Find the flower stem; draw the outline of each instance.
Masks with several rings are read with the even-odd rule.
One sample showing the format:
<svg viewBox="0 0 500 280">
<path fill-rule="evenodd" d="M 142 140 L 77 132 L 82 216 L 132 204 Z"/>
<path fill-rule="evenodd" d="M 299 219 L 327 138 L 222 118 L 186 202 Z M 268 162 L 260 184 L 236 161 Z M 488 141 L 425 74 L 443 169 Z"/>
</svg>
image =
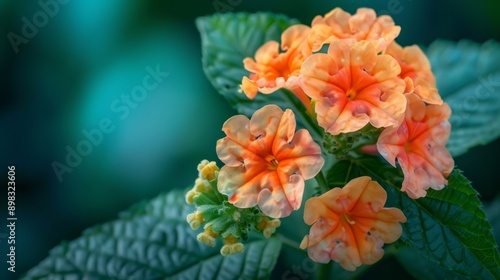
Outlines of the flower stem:
<svg viewBox="0 0 500 280">
<path fill-rule="evenodd" d="M 276 236 L 283 244 L 284 245 L 299 252 L 303 254 L 307 252 L 305 251 L 299 247 L 300 245 L 296 242 L 295 241 L 290 239 L 282 234 L 277 233 Z"/>
<path fill-rule="evenodd" d="M 318 184 L 322 194 L 328 191 L 329 189 L 325 178 L 324 175 L 321 170 L 320 170 L 318 174 L 317 174 L 315 178 Z"/>
</svg>

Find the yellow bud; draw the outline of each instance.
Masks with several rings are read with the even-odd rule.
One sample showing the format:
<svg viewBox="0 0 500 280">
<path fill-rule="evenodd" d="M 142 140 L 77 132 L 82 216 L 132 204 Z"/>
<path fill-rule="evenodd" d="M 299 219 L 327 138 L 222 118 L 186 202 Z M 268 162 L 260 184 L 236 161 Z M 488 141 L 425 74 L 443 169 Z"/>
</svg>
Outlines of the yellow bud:
<svg viewBox="0 0 500 280">
<path fill-rule="evenodd" d="M 204 232 L 201 233 L 197 235 L 197 239 L 198 241 L 203 243 L 209 246 L 214 247 L 215 245 L 215 238 L 209 235 Z"/>
<path fill-rule="evenodd" d="M 199 221 L 195 220 L 193 220 L 193 221 L 189 223 L 191 228 L 194 230 L 197 230 L 201 225 L 201 223 Z"/>
<path fill-rule="evenodd" d="M 203 222 L 203 214 L 199 213 L 196 210 L 195 212 L 187 215 L 186 218 L 187 221 L 192 229 L 195 230 L 199 228 Z"/>
<path fill-rule="evenodd" d="M 209 162 L 209 161 L 205 159 L 203 160 L 198 164 L 197 169 L 200 172 Z"/>
<path fill-rule="evenodd" d="M 234 251 L 234 253 L 239 253 L 244 251 L 244 245 L 241 243 L 237 243 L 231 246 L 234 246 L 232 247 Z"/>
<path fill-rule="evenodd" d="M 231 254 L 231 248 L 230 246 L 232 245 L 224 245 L 220 250 L 221 255 L 226 256 Z"/>
<path fill-rule="evenodd" d="M 281 223 L 279 219 L 274 219 L 270 221 L 268 218 L 264 217 L 262 217 L 261 221 L 258 222 L 256 226 L 257 229 L 263 232 L 264 237 L 268 238 L 277 230 L 275 229 L 281 225 Z"/>
<path fill-rule="evenodd" d="M 193 189 L 199 192 L 207 192 L 211 191 L 211 189 L 210 185 L 207 181 L 200 178 L 197 178 L 195 182 L 195 185 Z"/>
<path fill-rule="evenodd" d="M 210 162 L 209 162 L 205 160 L 203 162 L 198 165 L 199 175 L 200 178 L 205 179 L 209 181 L 215 179 L 215 171 L 218 171 L 219 169 L 214 161 Z M 200 168 L 201 166 L 201 170 Z"/>
<path fill-rule="evenodd" d="M 266 227 L 263 231 L 263 234 L 265 238 L 267 238 L 271 237 L 271 235 L 275 232 L 275 228 L 269 227 L 267 229 Z"/>
<path fill-rule="evenodd" d="M 278 228 L 281 224 L 280 220 L 279 219 L 275 219 L 271 221 L 270 221 L 269 225 L 274 228 Z"/>
<path fill-rule="evenodd" d="M 194 190 L 189 190 L 191 191 L 188 191 L 185 197 L 186 203 L 190 204 L 194 204 L 194 197 L 200 193 Z"/>
<path fill-rule="evenodd" d="M 237 243 L 235 244 L 224 245 L 221 249 L 220 252 L 223 256 L 225 256 L 238 253 L 243 252 L 244 248 L 243 244 L 241 243 Z"/>
<path fill-rule="evenodd" d="M 215 238 L 219 237 L 218 236 L 218 234 L 214 233 L 211 226 L 207 227 L 206 227 L 204 232 L 197 235 L 197 240 L 209 246 L 214 247 L 215 245 Z"/>
<path fill-rule="evenodd" d="M 256 228 L 259 230 L 263 231 L 267 226 L 268 222 L 268 219 L 266 217 L 262 217 L 262 219 L 256 224 Z"/>
</svg>

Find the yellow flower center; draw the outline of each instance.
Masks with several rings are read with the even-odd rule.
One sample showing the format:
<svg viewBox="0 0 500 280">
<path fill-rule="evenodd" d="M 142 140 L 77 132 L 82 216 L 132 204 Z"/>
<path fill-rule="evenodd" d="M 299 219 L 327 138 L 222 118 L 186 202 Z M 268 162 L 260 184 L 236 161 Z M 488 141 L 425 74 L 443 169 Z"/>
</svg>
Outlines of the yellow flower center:
<svg viewBox="0 0 500 280">
<path fill-rule="evenodd" d="M 266 160 L 268 163 L 268 168 L 273 171 L 277 169 L 278 165 L 278 161 L 275 157 L 270 155 L 270 156 L 267 157 Z"/>
</svg>

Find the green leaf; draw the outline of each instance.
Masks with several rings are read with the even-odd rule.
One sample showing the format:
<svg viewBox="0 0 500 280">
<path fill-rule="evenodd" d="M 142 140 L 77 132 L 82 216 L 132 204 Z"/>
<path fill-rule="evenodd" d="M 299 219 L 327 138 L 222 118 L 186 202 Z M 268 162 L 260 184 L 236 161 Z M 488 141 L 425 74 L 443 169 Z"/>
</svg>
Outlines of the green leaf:
<svg viewBox="0 0 500 280">
<path fill-rule="evenodd" d="M 335 181 L 337 182 L 348 181 L 362 174 L 370 176 L 386 189 L 388 196 L 386 207 L 397 207 L 403 211 L 408 220 L 403 225 L 403 233 L 400 239 L 399 245 L 412 249 L 414 254 L 422 256 L 444 268 L 451 270 L 462 276 L 485 279 L 500 279 L 500 257 L 492 231 L 492 227 L 487 220 L 476 191 L 471 187 L 470 183 L 459 170 L 455 170 L 448 176 L 448 186 L 439 191 L 429 189 L 426 197 L 415 200 L 411 199 L 404 193 L 400 191 L 402 176 L 401 170 L 392 167 L 378 157 L 367 157 L 357 160 L 353 160 L 350 166 L 351 172 L 338 172 Z M 339 170 L 346 170 L 347 163 L 342 161 L 332 167 L 333 170 L 339 166 Z"/>
<path fill-rule="evenodd" d="M 221 246 L 213 248 L 198 242 L 196 238 L 197 232 L 190 229 L 185 219 L 186 215 L 194 210 L 184 202 L 184 192 L 173 191 L 144 203 L 140 203 L 121 215 L 120 219 L 86 230 L 81 237 L 73 241 L 61 244 L 52 250 L 49 256 L 25 275 L 24 279 L 39 279 L 43 278 L 58 279 L 195 279 L 268 279 L 277 260 L 282 244 L 277 238 L 251 240 L 245 243 L 244 253 L 223 257 L 219 252 Z"/>
<path fill-rule="evenodd" d="M 326 178 L 328 186 L 331 189 L 337 187 L 342 187 L 346 185 L 351 179 L 364 175 L 360 173 L 359 168 L 357 168 L 356 163 L 350 160 L 341 160 L 336 163 L 327 173 L 327 178 Z"/>
<path fill-rule="evenodd" d="M 439 40 L 431 44 L 426 51 L 436 78 L 438 89 L 442 97 L 450 106 L 452 110 L 450 121 L 452 128 L 451 136 L 447 146 L 454 157 L 465 153 L 468 149 L 477 145 L 486 144 L 494 140 L 500 136 L 500 115 L 497 111 L 500 107 L 500 60 L 500 44 L 491 40 L 481 45 L 470 41 L 451 42 Z"/>
<path fill-rule="evenodd" d="M 444 269 L 434 262 L 420 256 L 420 254 L 416 253 L 412 249 L 408 248 L 400 248 L 395 255 L 396 259 L 402 264 L 406 271 L 410 273 L 413 276 L 418 279 L 438 280 L 447 279 L 453 279 L 457 280 L 468 279 L 467 277 L 457 274 L 449 270 Z"/>
<path fill-rule="evenodd" d="M 305 115 L 305 109 L 301 102 L 289 91 L 283 89 L 273 93 L 264 95 L 260 93 L 252 100 L 247 98 L 245 94 L 238 92 L 243 77 L 250 73 L 243 67 L 243 59 L 247 57 L 254 57 L 256 50 L 265 43 L 271 40 L 280 41 L 281 33 L 288 27 L 299 22 L 294 19 L 290 19 L 285 16 L 268 13 L 257 13 L 253 14 L 243 13 L 226 13 L 198 18 L 196 24 L 201 34 L 203 67 L 207 77 L 218 92 L 224 96 L 232 107 L 242 114 L 250 116 L 258 109 L 268 104 L 275 104 L 284 109 L 289 108 L 293 110 L 298 118 L 298 125 L 307 128 L 314 138 L 318 140 L 322 137 L 321 131 L 315 122 Z"/>
</svg>

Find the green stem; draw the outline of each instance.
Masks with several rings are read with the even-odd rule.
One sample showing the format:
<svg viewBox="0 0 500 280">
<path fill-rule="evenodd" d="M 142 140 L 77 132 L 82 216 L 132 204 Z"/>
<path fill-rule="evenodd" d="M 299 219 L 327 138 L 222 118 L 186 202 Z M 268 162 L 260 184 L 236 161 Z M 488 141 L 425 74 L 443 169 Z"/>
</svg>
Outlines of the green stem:
<svg viewBox="0 0 500 280">
<path fill-rule="evenodd" d="M 318 184 L 322 194 L 326 192 L 330 190 L 329 189 L 326 180 L 322 171 L 320 170 L 318 174 L 317 174 L 315 178 Z"/>
<path fill-rule="evenodd" d="M 309 132 L 313 138 L 318 141 L 322 139 L 323 134 L 322 130 L 316 122 L 311 117 L 307 112 L 306 108 L 300 100 L 289 90 L 283 89 L 284 95 L 289 103 L 295 108 L 291 108 L 297 113 L 295 118 L 300 118 L 302 121 L 302 123 Z"/>
<path fill-rule="evenodd" d="M 277 233 L 276 236 L 283 244 L 284 245 L 294 250 L 298 251 L 303 254 L 306 253 L 303 249 L 300 248 L 300 244 L 299 244 L 293 240 L 290 239 L 282 234 Z"/>
</svg>

